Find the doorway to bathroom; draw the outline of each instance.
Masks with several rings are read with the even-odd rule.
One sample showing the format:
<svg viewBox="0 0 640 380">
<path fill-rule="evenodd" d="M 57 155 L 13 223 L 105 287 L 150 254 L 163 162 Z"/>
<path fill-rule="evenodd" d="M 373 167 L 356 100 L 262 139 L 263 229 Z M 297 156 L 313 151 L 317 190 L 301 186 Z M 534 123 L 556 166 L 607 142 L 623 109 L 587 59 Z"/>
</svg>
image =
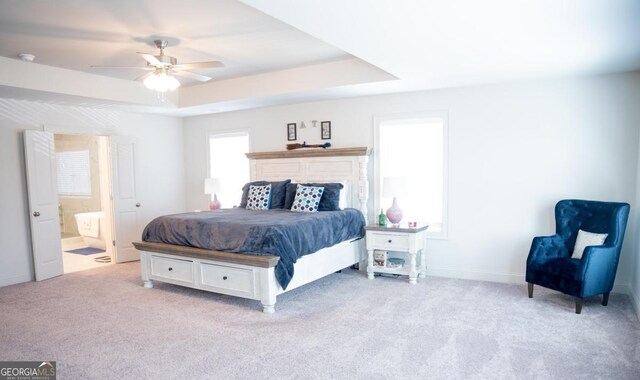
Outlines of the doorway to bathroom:
<svg viewBox="0 0 640 380">
<path fill-rule="evenodd" d="M 112 244 L 107 244 L 111 226 L 110 212 L 104 212 L 110 209 L 110 191 L 108 138 L 104 136 L 54 134 L 55 145 L 56 175 L 58 195 L 58 220 L 59 218 L 64 274 L 109 265 L 114 262 Z"/>
</svg>

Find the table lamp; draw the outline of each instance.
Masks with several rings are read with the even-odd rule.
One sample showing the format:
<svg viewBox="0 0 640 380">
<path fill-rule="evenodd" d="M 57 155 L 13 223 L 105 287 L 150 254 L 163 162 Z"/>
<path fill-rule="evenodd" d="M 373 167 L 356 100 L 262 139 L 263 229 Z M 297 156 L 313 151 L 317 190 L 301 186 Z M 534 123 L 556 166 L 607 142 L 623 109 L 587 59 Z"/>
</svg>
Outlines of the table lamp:
<svg viewBox="0 0 640 380">
<path fill-rule="evenodd" d="M 393 197 L 393 202 L 391 207 L 387 209 L 386 214 L 388 221 L 395 225 L 398 225 L 402 219 L 403 214 L 402 211 L 398 206 L 396 197 L 406 195 L 407 191 L 407 182 L 406 177 L 384 177 L 383 182 L 383 197 Z"/>
<path fill-rule="evenodd" d="M 209 195 L 213 193 L 213 198 L 209 205 L 209 210 L 216 210 L 221 208 L 221 204 L 217 198 L 217 192 L 220 192 L 221 188 L 221 182 L 219 178 L 206 178 L 204 185 L 204 193 Z"/>
</svg>

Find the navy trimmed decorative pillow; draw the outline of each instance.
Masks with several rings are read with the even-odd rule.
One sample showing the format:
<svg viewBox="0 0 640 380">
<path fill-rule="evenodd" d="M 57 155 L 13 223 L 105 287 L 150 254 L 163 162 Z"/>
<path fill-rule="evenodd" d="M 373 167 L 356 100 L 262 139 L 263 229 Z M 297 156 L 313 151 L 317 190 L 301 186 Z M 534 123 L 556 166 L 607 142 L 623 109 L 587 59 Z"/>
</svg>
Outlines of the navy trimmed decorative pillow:
<svg viewBox="0 0 640 380">
<path fill-rule="evenodd" d="M 251 185 L 258 186 L 263 186 L 271 183 L 271 197 L 270 208 L 273 209 L 280 208 L 284 208 L 285 203 L 286 187 L 292 181 L 288 178 L 287 180 L 270 182 L 271 181 L 255 181 L 247 183 L 243 186 L 242 190 L 243 192 L 240 205 L 239 207 L 246 208 L 249 189 Z"/>
<path fill-rule="evenodd" d="M 251 185 L 248 192 L 246 210 L 267 210 L 270 208 L 271 192 L 272 187 L 271 184 L 261 186 L 257 186 Z"/>
<path fill-rule="evenodd" d="M 296 194 L 290 211 L 301 212 L 317 212 L 324 189 L 323 187 L 306 186 L 298 184 Z"/>
<path fill-rule="evenodd" d="M 304 183 L 303 186 L 310 186 L 323 187 L 324 189 L 323 194 L 318 207 L 318 211 L 340 211 L 340 193 L 344 186 L 342 183 Z M 286 187 L 286 194 L 284 202 L 284 209 L 291 209 L 295 198 L 298 184 L 294 183 L 289 183 Z"/>
</svg>

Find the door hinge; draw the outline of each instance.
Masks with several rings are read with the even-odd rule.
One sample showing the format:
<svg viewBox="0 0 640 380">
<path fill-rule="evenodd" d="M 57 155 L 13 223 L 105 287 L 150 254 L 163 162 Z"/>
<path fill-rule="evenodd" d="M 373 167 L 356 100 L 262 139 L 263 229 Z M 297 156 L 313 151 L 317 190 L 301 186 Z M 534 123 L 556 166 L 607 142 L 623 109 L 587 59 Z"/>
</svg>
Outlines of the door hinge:
<svg viewBox="0 0 640 380">
<path fill-rule="evenodd" d="M 116 241 L 114 240 L 112 240 L 112 245 L 115 246 L 116 246 Z"/>
</svg>

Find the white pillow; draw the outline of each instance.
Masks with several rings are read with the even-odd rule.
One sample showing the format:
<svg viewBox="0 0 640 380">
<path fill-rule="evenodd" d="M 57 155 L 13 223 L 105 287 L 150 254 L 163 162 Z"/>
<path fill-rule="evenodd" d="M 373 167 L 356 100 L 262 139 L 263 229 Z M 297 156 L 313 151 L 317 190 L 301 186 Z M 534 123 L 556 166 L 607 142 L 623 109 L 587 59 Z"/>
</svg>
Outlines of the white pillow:
<svg viewBox="0 0 640 380">
<path fill-rule="evenodd" d="M 608 234 L 600 234 L 588 232 L 579 229 L 576 240 L 572 257 L 576 259 L 581 259 L 585 248 L 588 246 L 596 246 L 603 245 L 606 238 L 607 238 Z"/>
</svg>

